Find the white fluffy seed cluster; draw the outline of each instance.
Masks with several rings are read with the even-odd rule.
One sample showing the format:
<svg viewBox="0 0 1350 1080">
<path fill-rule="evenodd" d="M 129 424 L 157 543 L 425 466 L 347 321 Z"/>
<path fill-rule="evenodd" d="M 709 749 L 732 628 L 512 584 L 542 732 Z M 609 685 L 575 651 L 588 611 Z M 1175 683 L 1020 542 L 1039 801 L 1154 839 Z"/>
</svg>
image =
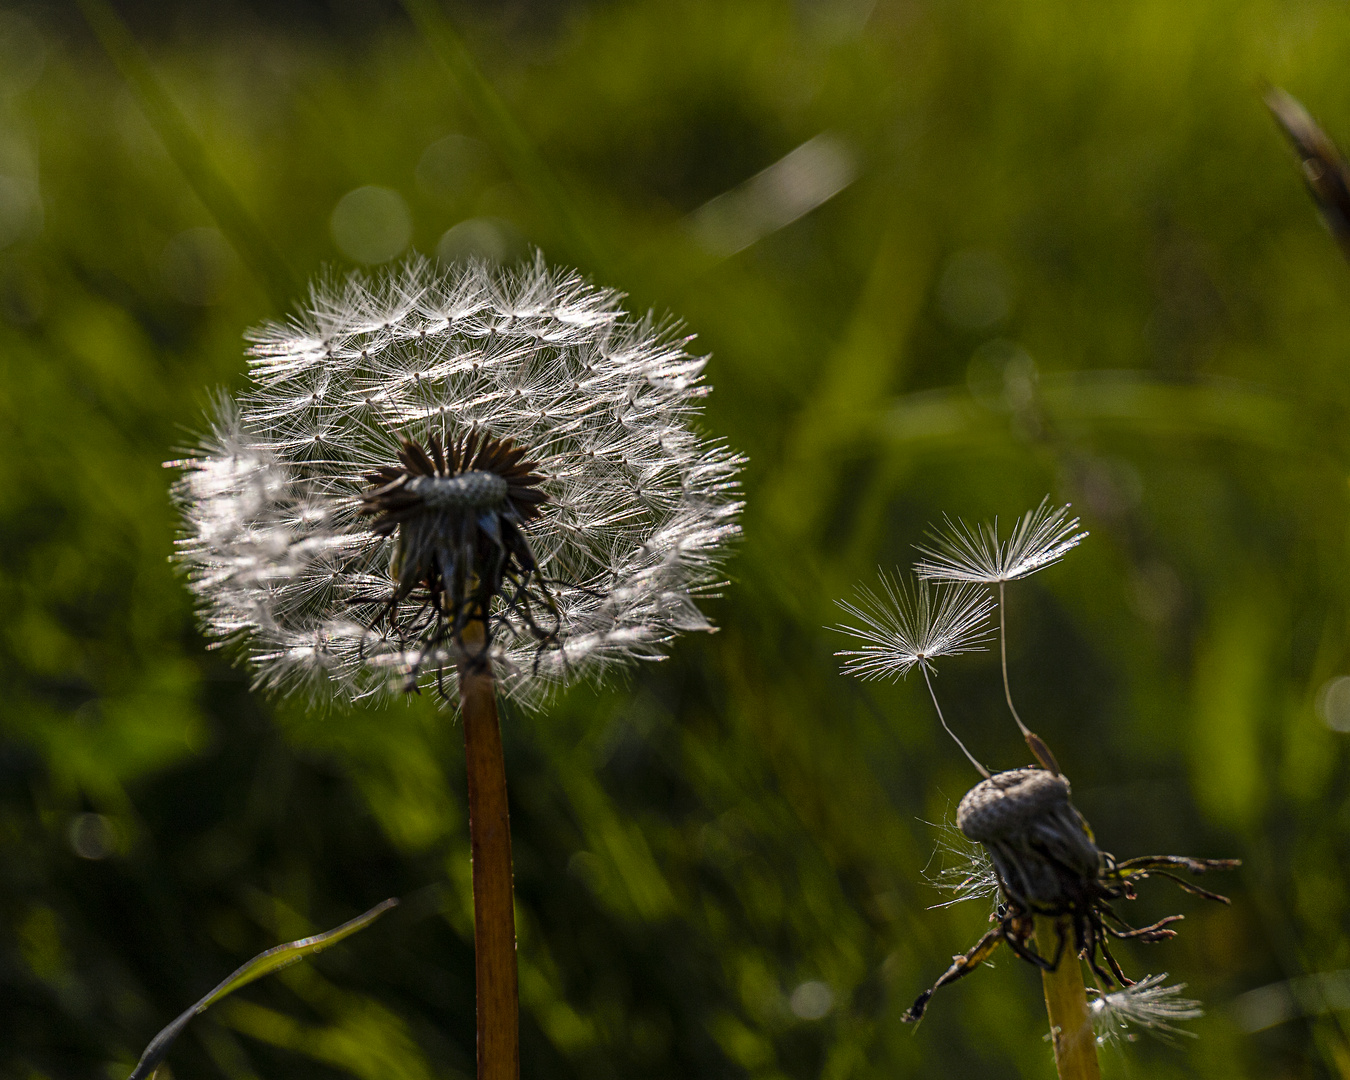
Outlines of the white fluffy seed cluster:
<svg viewBox="0 0 1350 1080">
<path fill-rule="evenodd" d="M 1089 1011 L 1098 1043 L 1134 1041 L 1136 1036 L 1131 1028 L 1139 1028 L 1166 1043 L 1176 1036 L 1196 1037 L 1194 1033 L 1176 1026 L 1176 1022 L 1198 1018 L 1204 1015 L 1201 1002 L 1181 996 L 1185 983 L 1167 985 L 1165 973 L 1147 976 L 1133 985 L 1108 993 L 1096 993 L 1089 1004 Z"/>
<path fill-rule="evenodd" d="M 551 270 L 538 260 L 512 272 L 474 263 L 447 271 L 417 260 L 373 282 L 358 277 L 313 289 L 308 309 L 290 323 L 268 325 L 251 334 L 251 387 L 235 400 L 221 398 L 211 435 L 194 455 L 170 464 L 183 470 L 174 492 L 187 524 L 178 548 L 212 636 L 245 644 L 260 684 L 282 692 L 304 687 L 317 698 L 360 699 L 416 673 L 427 684 L 453 657 L 423 654 L 373 629 L 391 591 L 389 566 L 394 540 L 375 536 L 357 510 L 368 470 L 395 463 L 400 438 L 457 440 L 475 432 L 514 439 L 538 465 L 549 500 L 545 515 L 526 530 L 543 577 L 558 602 L 558 639 L 543 649 L 509 613 L 494 642 L 494 665 L 507 690 L 529 701 L 550 685 L 636 658 L 654 658 L 677 631 L 711 629 L 694 600 L 716 586 L 725 544 L 737 534 L 739 457 L 691 429 L 708 388 L 700 381 L 706 359 L 690 355 L 675 328 L 632 318 L 621 309 L 619 293 L 593 287 L 571 272 Z M 400 605 L 399 621 L 412 620 L 425 599 L 415 593 Z"/>
</svg>

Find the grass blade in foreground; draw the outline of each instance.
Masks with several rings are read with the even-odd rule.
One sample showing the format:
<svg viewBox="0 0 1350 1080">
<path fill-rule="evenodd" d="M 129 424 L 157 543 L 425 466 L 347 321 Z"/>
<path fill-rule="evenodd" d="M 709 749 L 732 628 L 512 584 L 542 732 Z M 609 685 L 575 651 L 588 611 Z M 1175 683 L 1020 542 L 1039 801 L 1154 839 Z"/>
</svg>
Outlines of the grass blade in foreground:
<svg viewBox="0 0 1350 1080">
<path fill-rule="evenodd" d="M 358 917 L 326 933 L 298 940 L 269 949 L 247 962 L 195 1004 L 186 1010 L 156 1036 L 147 1047 L 128 1080 L 143 1080 L 154 1075 L 173 1043 L 193 1018 L 221 999 L 238 989 L 266 975 L 287 967 L 321 951 L 366 927 L 399 902 L 392 897 Z"/>
</svg>

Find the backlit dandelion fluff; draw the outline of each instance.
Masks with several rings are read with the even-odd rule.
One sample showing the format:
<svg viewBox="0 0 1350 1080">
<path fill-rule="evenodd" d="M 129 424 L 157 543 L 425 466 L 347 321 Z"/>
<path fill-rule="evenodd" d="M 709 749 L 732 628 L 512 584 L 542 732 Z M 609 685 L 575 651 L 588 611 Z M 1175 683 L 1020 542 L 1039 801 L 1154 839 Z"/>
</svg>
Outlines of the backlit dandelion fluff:
<svg viewBox="0 0 1350 1080">
<path fill-rule="evenodd" d="M 478 619 L 498 678 L 518 696 L 619 661 L 654 657 L 677 631 L 711 628 L 694 601 L 715 582 L 723 545 L 737 533 L 735 482 L 741 459 L 690 428 L 700 410 L 704 359 L 690 355 L 676 330 L 626 315 L 617 295 L 541 263 L 510 273 L 472 264 L 445 276 L 419 260 L 374 283 L 357 278 L 313 290 L 307 309 L 289 323 L 268 325 L 253 334 L 250 387 L 234 401 L 221 401 L 210 439 L 182 467 L 176 492 L 187 526 L 179 550 L 214 637 L 243 640 L 263 686 L 356 700 L 386 686 L 426 685 L 455 663 L 465 629 Z"/>
<path fill-rule="evenodd" d="M 1098 1043 L 1132 1041 L 1138 1037 L 1132 1028 L 1140 1028 L 1166 1043 L 1176 1036 L 1196 1037 L 1195 1033 L 1176 1026 L 1176 1022 L 1198 1018 L 1205 1015 L 1200 1001 L 1180 996 L 1186 983 L 1166 985 L 1166 973 L 1147 976 L 1132 985 L 1107 993 L 1094 992 L 1089 1003 L 1089 1012 Z"/>
<path fill-rule="evenodd" d="M 918 548 L 927 558 L 916 564 L 915 571 L 923 579 L 990 584 L 997 584 L 1020 579 L 1057 562 L 1089 535 L 1086 530 L 1079 531 L 1079 518 L 1068 516 L 1070 506 L 1052 508 L 1047 497 L 1033 510 L 1018 519 L 1006 540 L 999 540 L 997 519 L 973 527 L 958 519 L 945 518 L 946 529 L 933 533 L 931 542 Z"/>
<path fill-rule="evenodd" d="M 844 669 L 864 679 L 904 677 L 914 665 L 929 665 L 935 658 L 980 650 L 988 636 L 987 621 L 994 604 L 982 591 L 964 586 L 935 588 L 923 582 L 910 584 L 898 575 L 880 572 L 881 594 L 864 584 L 856 588 L 856 602 L 839 601 L 838 606 L 856 619 L 857 625 L 842 625 L 836 628 L 862 641 L 861 648 L 840 651 L 835 654 L 845 658 Z"/>
<path fill-rule="evenodd" d="M 987 623 L 994 603 L 980 588 L 966 584 L 934 586 L 924 581 L 908 583 L 905 578 L 880 572 L 881 595 L 865 584 L 856 588 L 856 602 L 837 601 L 838 606 L 855 618 L 856 624 L 842 624 L 833 628 L 860 640 L 862 647 L 837 651 L 844 660 L 844 670 L 863 679 L 902 678 L 915 666 L 920 667 L 942 726 L 983 776 L 990 775 L 946 722 L 931 681 L 932 664 L 936 658 L 980 650 L 988 636 Z"/>
<path fill-rule="evenodd" d="M 392 685 L 408 691 L 434 684 L 444 701 L 459 700 L 464 735 L 473 888 L 479 1080 L 519 1080 L 518 994 L 508 796 L 496 701 L 498 687 L 531 700 L 549 685 L 626 660 L 654 657 L 677 631 L 711 628 L 694 601 L 714 586 L 724 545 L 737 533 L 739 457 L 692 430 L 702 400 L 704 359 L 692 356 L 673 327 L 629 317 L 617 295 L 536 263 L 512 273 L 473 263 L 445 276 L 419 260 L 373 283 L 359 278 L 313 290 L 307 310 L 286 325 L 268 325 L 253 336 L 250 389 L 219 404 L 212 435 L 182 467 L 175 491 L 187 524 L 179 549 L 212 635 L 244 644 L 264 686 L 354 701 Z"/>
<path fill-rule="evenodd" d="M 1079 518 L 1069 516 L 1070 506 L 1052 507 L 1047 495 L 1036 508 L 1019 517 L 1006 540 L 1000 540 L 997 519 L 972 527 L 962 521 L 944 517 L 946 528 L 932 533 L 929 543 L 917 549 L 926 557 L 914 566 L 915 573 L 923 580 L 980 585 L 997 586 L 1001 664 L 1006 702 L 1018 728 L 1038 761 L 1051 772 L 1058 772 L 1058 764 L 1048 747 L 1022 720 L 1012 700 L 1007 663 L 1005 585 L 1059 562 L 1089 534 L 1079 530 Z"/>
<path fill-rule="evenodd" d="M 948 899 L 928 906 L 929 910 L 951 907 L 969 900 L 985 899 L 992 915 L 996 913 L 1000 885 L 994 866 L 985 848 L 966 837 L 952 819 L 933 826 L 937 831 L 937 845 L 922 876 L 930 886 L 949 895 Z"/>
</svg>

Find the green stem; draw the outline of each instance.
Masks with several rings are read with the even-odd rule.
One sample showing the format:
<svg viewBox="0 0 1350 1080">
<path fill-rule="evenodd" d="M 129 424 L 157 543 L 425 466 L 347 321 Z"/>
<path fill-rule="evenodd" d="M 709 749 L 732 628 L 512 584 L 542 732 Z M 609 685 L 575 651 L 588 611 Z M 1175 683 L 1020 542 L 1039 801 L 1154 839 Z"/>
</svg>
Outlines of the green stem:
<svg viewBox="0 0 1350 1080">
<path fill-rule="evenodd" d="M 506 778 L 493 676 L 489 659 L 479 657 L 483 649 L 482 624 L 474 621 L 465 629 L 462 644 L 465 656 L 458 669 L 465 742 L 474 910 L 478 1080 L 519 1080 L 518 980 L 514 916 L 512 857 Z"/>
<path fill-rule="evenodd" d="M 1056 1067 L 1060 1080 L 1099 1080 L 1101 1076 L 1081 965 L 1072 948 L 1072 929 L 1066 924 L 1057 924 L 1055 917 L 1036 915 L 1035 932 L 1039 954 L 1048 957 L 1060 955 L 1055 971 L 1042 971 L 1043 986 L 1053 1043 Z"/>
</svg>

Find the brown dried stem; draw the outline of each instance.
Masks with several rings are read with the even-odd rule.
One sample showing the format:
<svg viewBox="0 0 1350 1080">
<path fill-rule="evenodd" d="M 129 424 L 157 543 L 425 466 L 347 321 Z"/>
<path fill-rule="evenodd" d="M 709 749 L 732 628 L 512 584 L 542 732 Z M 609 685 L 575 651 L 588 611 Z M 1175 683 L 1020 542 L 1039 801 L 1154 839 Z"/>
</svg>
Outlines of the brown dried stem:
<svg viewBox="0 0 1350 1080">
<path fill-rule="evenodd" d="M 462 635 L 462 656 L 458 668 L 465 740 L 473 887 L 477 1018 L 477 1080 L 519 1080 L 518 988 L 511 843 L 505 770 L 491 661 L 487 658 L 481 620 L 471 620 Z"/>
</svg>

